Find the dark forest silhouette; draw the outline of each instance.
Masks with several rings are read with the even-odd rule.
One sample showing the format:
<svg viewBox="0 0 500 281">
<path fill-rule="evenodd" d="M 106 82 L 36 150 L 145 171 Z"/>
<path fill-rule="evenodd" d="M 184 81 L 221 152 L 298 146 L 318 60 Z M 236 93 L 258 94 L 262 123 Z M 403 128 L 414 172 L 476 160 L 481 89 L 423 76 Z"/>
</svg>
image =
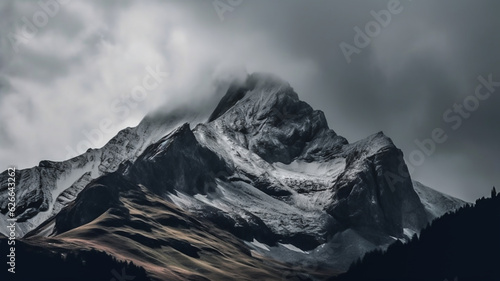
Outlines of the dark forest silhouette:
<svg viewBox="0 0 500 281">
<path fill-rule="evenodd" d="M 103 252 L 95 250 L 53 251 L 36 246 L 30 245 L 18 240 L 16 243 L 16 274 L 8 273 L 5 268 L 0 275 L 0 280 L 39 281 L 122 281 L 126 280 L 143 281 L 150 280 L 147 276 L 144 268 L 137 266 L 130 262 L 120 261 L 113 257 Z M 7 253 L 7 246 L 6 239 L 0 239 L 0 253 Z"/>
</svg>

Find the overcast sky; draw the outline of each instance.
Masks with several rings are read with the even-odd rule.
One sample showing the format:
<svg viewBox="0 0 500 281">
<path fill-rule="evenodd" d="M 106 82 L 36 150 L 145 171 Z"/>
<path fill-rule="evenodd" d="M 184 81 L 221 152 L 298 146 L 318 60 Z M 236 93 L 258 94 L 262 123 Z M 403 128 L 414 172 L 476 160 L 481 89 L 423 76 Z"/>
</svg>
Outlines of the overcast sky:
<svg viewBox="0 0 500 281">
<path fill-rule="evenodd" d="M 86 137 L 84 132 L 98 128 L 103 119 L 107 121 L 105 137 L 93 144 L 100 147 L 123 127 L 136 125 L 146 113 L 163 104 L 166 110 L 199 103 L 213 92 L 213 81 L 244 72 L 264 71 L 274 73 L 289 81 L 301 98 L 326 114 L 330 127 L 352 142 L 382 130 L 405 154 L 414 178 L 436 189 L 469 201 L 488 195 L 492 186 L 500 184 L 500 133 L 498 127 L 500 119 L 500 87 L 494 85 L 500 78 L 500 1 L 451 0 L 435 1 L 388 0 L 344 1 L 241 0 L 169 1 L 62 1 L 41 0 L 53 4 L 42 7 L 35 1 L 1 1 L 0 8 L 0 157 L 2 171 L 12 164 L 20 168 L 35 166 L 41 159 L 64 160 Z M 137 86 L 144 86 L 143 81 L 152 71 L 157 73 L 143 101 L 131 100 L 128 93 Z M 435 128 L 441 128 L 445 135 L 427 155 L 414 141 L 432 138 Z M 466 104 L 462 113 L 454 104 Z M 479 82 L 479 75 L 493 83 Z M 479 97 L 474 96 L 479 85 Z"/>
</svg>

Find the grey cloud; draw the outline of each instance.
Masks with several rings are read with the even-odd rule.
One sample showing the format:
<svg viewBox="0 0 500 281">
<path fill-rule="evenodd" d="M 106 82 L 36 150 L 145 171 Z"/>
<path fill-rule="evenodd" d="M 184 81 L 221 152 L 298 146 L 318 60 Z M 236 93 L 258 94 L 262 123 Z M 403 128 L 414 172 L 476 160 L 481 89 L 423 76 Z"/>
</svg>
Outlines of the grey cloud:
<svg viewBox="0 0 500 281">
<path fill-rule="evenodd" d="M 424 165 L 415 169 L 414 177 L 439 190 L 469 200 L 488 194 L 491 186 L 499 183 L 498 168 L 500 132 L 494 126 L 500 120 L 499 101 L 500 89 L 486 101 L 455 131 L 442 118 L 444 112 L 474 92 L 478 76 L 492 74 L 500 81 L 500 69 L 499 2 L 492 0 L 470 1 L 461 0 L 415 1 L 401 0 L 402 12 L 393 16 L 389 25 L 359 54 L 354 54 L 348 64 L 338 45 L 344 41 L 352 45 L 355 25 L 361 28 L 374 18 L 369 12 L 385 9 L 390 0 L 352 1 L 245 0 L 232 11 L 225 13 L 224 21 L 220 20 L 210 1 L 152 1 L 137 2 L 131 1 L 96 1 L 76 2 L 51 20 L 48 26 L 40 31 L 40 37 L 56 36 L 66 43 L 75 41 L 78 51 L 69 57 L 56 53 L 47 55 L 38 48 L 26 49 L 16 59 L 4 35 L 15 26 L 14 22 L 24 15 L 30 15 L 37 8 L 35 0 L 31 5 L 11 1 L 0 4 L 2 13 L 1 24 L 0 74 L 8 83 L 0 83 L 15 86 L 0 89 L 0 106 L 4 106 L 8 95 L 21 94 L 30 101 L 37 93 L 30 87 L 20 94 L 15 78 L 34 83 L 46 83 L 45 87 L 60 91 L 72 91 L 92 96 L 93 91 L 103 91 L 106 78 L 112 86 L 130 79 L 119 75 L 133 75 L 120 69 L 137 52 L 128 50 L 135 44 L 158 56 L 158 60 L 172 71 L 172 77 L 162 97 L 154 100 L 157 104 L 160 100 L 168 101 L 165 109 L 201 101 L 214 92 L 211 80 L 222 64 L 241 65 L 249 71 L 273 72 L 289 81 L 303 99 L 314 107 L 324 111 L 332 128 L 352 142 L 383 129 L 407 155 L 418 148 L 413 141 L 429 138 L 433 129 L 439 127 L 445 129 L 449 138 L 445 143 L 437 146 L 434 154 L 426 158 Z M 91 106 L 89 102 L 78 109 L 86 114 L 75 116 L 62 116 L 57 128 L 66 139 L 62 143 L 77 141 L 83 128 L 90 128 L 105 115 L 106 106 Z M 29 143 L 18 139 L 22 134 L 2 125 L 2 140 L 10 152 L 0 151 L 2 159 L 12 162 L 23 153 L 15 142 Z M 36 157 L 62 157 L 54 147 L 61 146 L 61 139 L 47 137 L 36 149 L 50 152 L 23 156 L 27 163 L 36 163 Z M 137 109 L 131 120 L 122 120 L 124 124 L 134 123 L 150 107 L 145 104 Z M 40 120 L 22 125 L 48 128 L 49 117 L 37 116 Z M 112 93 L 102 93 L 100 103 L 110 103 Z M 64 103 L 63 93 L 53 92 L 53 101 Z M 43 111 L 38 99 L 32 99 L 34 109 Z M 19 112 L 21 119 L 31 120 L 28 113 Z M 140 69 L 133 69 L 129 71 L 140 76 Z"/>
</svg>

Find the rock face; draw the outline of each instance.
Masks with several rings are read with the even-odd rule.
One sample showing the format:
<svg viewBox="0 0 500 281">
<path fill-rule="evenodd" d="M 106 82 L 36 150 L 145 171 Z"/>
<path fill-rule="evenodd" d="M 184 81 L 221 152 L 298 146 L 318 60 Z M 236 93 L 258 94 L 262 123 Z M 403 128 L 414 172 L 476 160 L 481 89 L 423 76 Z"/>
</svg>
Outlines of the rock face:
<svg viewBox="0 0 500 281">
<path fill-rule="evenodd" d="M 336 192 L 333 196 L 332 202 L 327 208 L 327 212 L 340 222 L 342 227 L 346 229 L 351 228 L 370 235 L 379 234 L 388 234 L 394 237 L 403 237 L 404 227 L 416 230 L 420 229 L 426 225 L 428 221 L 425 213 L 425 209 L 413 188 L 412 182 L 406 167 L 403 176 L 399 171 L 403 158 L 402 152 L 394 146 L 393 142 L 381 132 L 355 144 L 346 146 L 345 150 L 346 164 L 346 169 L 338 178 L 333 188 Z M 392 178 L 395 174 L 398 178 Z"/>
<path fill-rule="evenodd" d="M 321 149 L 311 147 L 309 143 L 325 142 L 327 140 L 334 145 L 331 149 L 337 148 L 346 143 L 345 139 L 336 135 L 333 131 L 329 129 L 323 112 L 314 110 L 306 103 L 300 100 L 289 84 L 273 76 L 260 74 L 254 74 L 249 76 L 245 84 L 239 87 L 233 86 L 218 106 L 212 115 L 211 120 L 222 125 L 224 131 L 241 145 L 270 163 L 279 162 L 288 164 L 300 156 L 304 158 Z"/>
<path fill-rule="evenodd" d="M 123 206 L 119 200 L 119 193 L 120 189 L 127 190 L 125 189 L 130 188 L 130 184 L 122 179 L 114 173 L 111 173 L 91 182 L 78 196 L 75 201 L 70 203 L 55 216 L 55 227 L 52 235 L 65 232 L 91 222 L 111 208 L 121 209 L 125 212 L 127 211 Z M 109 184 L 111 182 L 114 184 Z"/>
<path fill-rule="evenodd" d="M 354 260 L 369 250 L 386 246 L 395 241 L 408 239 L 438 215 L 458 207 L 463 203 L 429 189 L 419 188 L 416 193 L 401 152 L 386 135 L 378 133 L 352 144 L 329 128 L 323 113 L 313 109 L 299 98 L 289 84 L 274 76 L 265 74 L 251 74 L 244 83 L 232 84 L 208 120 L 191 128 L 187 121 L 194 119 L 187 114 L 177 114 L 155 122 L 146 118 L 138 127 L 125 129 L 101 149 L 90 151 L 70 161 L 56 163 L 43 160 L 38 167 L 20 171 L 19 216 L 23 235 L 32 229 L 30 236 L 56 235 L 89 223 L 109 209 L 125 214 L 129 205 L 120 203 L 118 193 L 127 191 L 127 186 L 137 191 L 139 186 L 203 221 L 209 221 L 218 228 L 231 233 L 243 241 L 248 249 L 281 262 L 303 263 L 343 270 Z M 2 203 L 0 210 L 4 215 L 7 207 Z M 6 196 L 5 190 L 0 190 L 0 199 Z M 5 223 L 5 217 L 0 217 L 0 224 Z M 109 186 L 120 186 L 117 191 Z"/>
<path fill-rule="evenodd" d="M 156 143 L 149 146 L 130 168 L 127 169 L 126 175 L 134 182 L 146 186 L 156 193 L 161 195 L 177 191 L 186 193 L 190 195 L 203 194 L 214 191 L 216 176 L 219 173 L 226 173 L 229 171 L 223 160 L 218 157 L 215 153 L 199 144 L 196 139 L 188 124 L 186 123 Z"/>
</svg>

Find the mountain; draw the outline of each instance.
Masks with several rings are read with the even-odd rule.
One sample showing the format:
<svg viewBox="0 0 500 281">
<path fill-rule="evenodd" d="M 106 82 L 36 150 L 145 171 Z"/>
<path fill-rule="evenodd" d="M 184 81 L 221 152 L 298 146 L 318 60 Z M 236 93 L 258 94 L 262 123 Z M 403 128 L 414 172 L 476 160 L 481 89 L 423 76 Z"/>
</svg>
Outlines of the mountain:
<svg viewBox="0 0 500 281">
<path fill-rule="evenodd" d="M 251 75 L 244 81 L 231 84 L 214 111 L 203 120 L 203 115 L 185 111 L 147 117 L 136 127 L 123 130 L 101 149 L 93 149 L 73 159 L 62 162 L 43 161 L 36 167 L 18 172 L 17 216 L 20 234 L 28 245 L 45 245 L 47 251 L 71 252 L 80 249 L 101 249 L 120 260 L 130 261 L 143 268 L 154 280 L 236 280 L 294 278 L 321 278 L 346 270 L 351 263 L 368 251 L 386 247 L 396 241 L 407 241 L 438 216 L 462 206 L 463 202 L 412 181 L 401 152 L 387 136 L 380 132 L 352 144 L 329 128 L 324 114 L 302 101 L 288 83 L 273 75 L 257 73 Z M 7 191 L 0 188 L 0 228 L 5 232 Z M 5 171 L 0 176 L 0 181 L 8 176 Z"/>
<path fill-rule="evenodd" d="M 387 252 L 377 251 L 369 253 L 361 261 L 354 264 L 347 273 L 330 280 L 335 281 L 366 280 L 389 281 L 403 280 L 414 281 L 427 280 L 432 281 L 455 280 L 471 281 L 476 280 L 493 281 L 500 280 L 500 272 L 497 267 L 500 259 L 500 196 L 495 195 L 494 197 L 476 201 L 475 205 L 467 205 L 452 213 L 447 214 L 437 219 L 422 231 L 419 237 L 415 236 L 408 244 L 397 242 L 388 247 Z"/>
</svg>

